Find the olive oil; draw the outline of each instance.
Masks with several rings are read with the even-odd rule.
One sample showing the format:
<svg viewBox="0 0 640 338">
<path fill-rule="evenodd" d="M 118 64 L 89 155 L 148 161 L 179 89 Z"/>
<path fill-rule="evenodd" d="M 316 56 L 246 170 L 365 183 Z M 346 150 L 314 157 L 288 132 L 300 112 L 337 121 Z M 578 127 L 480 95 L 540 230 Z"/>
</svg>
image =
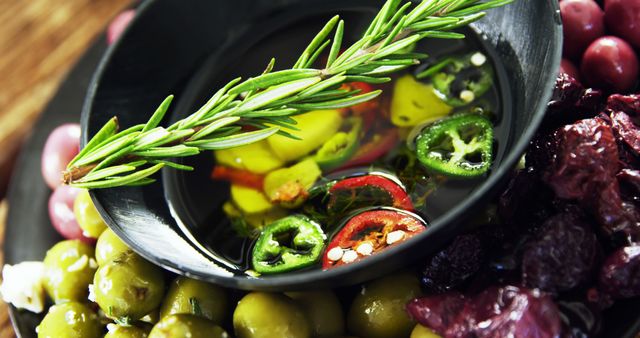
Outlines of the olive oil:
<svg viewBox="0 0 640 338">
<path fill-rule="evenodd" d="M 225 203 L 230 199 L 228 182 L 210 179 L 211 171 L 215 164 L 214 156 L 209 152 L 195 157 L 183 159 L 183 163 L 195 167 L 194 172 L 168 171 L 164 174 L 165 193 L 173 214 L 186 237 L 197 245 L 203 253 L 218 263 L 239 274 L 251 269 L 251 252 L 256 236 L 251 236 L 250 231 L 227 217 L 223 209 Z M 298 21 L 293 21 L 269 31 L 253 32 L 236 44 L 224 46 L 208 60 L 201 69 L 207 76 L 200 76 L 200 80 L 190 84 L 193 95 L 186 95 L 178 105 L 179 110 L 191 111 L 211 94 L 205 88 L 216 88 L 238 74 L 244 78 L 261 73 L 272 55 L 276 58 L 276 68 L 284 68 L 293 64 L 298 53 L 326 20 L 327 16 L 321 15 Z M 480 112 L 491 120 L 494 126 L 493 167 L 500 163 L 511 140 L 510 132 L 512 120 L 511 93 L 503 65 L 495 58 L 496 54 L 472 28 L 462 30 L 468 37 L 463 40 L 424 40 L 415 47 L 415 52 L 426 53 L 429 57 L 423 64 L 392 76 L 393 82 L 381 86 L 383 93 L 379 99 L 381 112 L 388 116 L 395 82 L 404 75 L 416 75 L 445 57 L 479 51 L 493 67 L 493 86 L 469 106 L 453 109 L 459 111 Z M 423 171 L 411 156 L 413 144 L 404 140 L 417 128 L 406 127 L 397 129 L 398 139 L 391 150 L 373 163 L 364 163 L 351 171 L 329 174 L 330 177 L 368 172 L 372 168 L 394 174 L 406 188 L 416 208 L 415 213 L 428 224 L 441 217 L 449 210 L 469 196 L 486 177 L 462 180 L 446 178 Z M 347 31 L 353 37 L 357 36 L 369 19 L 357 11 L 349 11 L 341 15 L 352 25 Z M 335 226 L 323 224 L 329 237 L 336 232 Z"/>
</svg>

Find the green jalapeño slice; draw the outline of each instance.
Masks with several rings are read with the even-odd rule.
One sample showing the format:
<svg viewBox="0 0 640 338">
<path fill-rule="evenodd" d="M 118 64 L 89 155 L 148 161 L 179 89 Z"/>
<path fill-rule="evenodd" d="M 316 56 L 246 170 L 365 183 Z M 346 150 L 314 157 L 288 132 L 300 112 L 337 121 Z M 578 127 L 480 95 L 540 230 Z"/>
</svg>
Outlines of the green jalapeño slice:
<svg viewBox="0 0 640 338">
<path fill-rule="evenodd" d="M 493 86 L 493 68 L 487 57 L 482 52 L 476 52 L 457 57 L 451 57 L 445 59 L 416 76 L 420 79 L 430 76 L 436 93 L 449 105 L 455 107 L 465 106 L 471 103 L 488 91 Z"/>
<path fill-rule="evenodd" d="M 255 271 L 262 274 L 270 274 L 287 272 L 304 268 L 314 264 L 318 261 L 324 247 L 326 237 L 319 225 L 313 222 L 306 217 L 299 215 L 293 215 L 279 220 L 269 225 L 263 230 L 254 247 L 252 255 L 252 264 Z"/>
<path fill-rule="evenodd" d="M 358 148 L 360 135 L 362 131 L 362 119 L 358 117 L 347 118 L 344 124 L 347 130 L 339 131 L 324 144 L 318 151 L 314 158 L 314 159 L 323 170 L 328 171 L 339 167 L 352 157 Z"/>
<path fill-rule="evenodd" d="M 473 178 L 485 174 L 488 170 L 492 162 L 493 130 L 491 122 L 480 115 L 468 114 L 456 115 L 443 119 L 424 129 L 416 141 L 417 158 L 429 170 L 448 176 L 458 178 Z"/>
</svg>

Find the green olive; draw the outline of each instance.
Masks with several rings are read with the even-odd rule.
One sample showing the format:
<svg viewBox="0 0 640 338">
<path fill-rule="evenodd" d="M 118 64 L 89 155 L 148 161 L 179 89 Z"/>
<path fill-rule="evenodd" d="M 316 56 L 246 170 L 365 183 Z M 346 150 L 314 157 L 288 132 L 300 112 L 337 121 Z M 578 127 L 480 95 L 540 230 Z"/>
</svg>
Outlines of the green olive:
<svg viewBox="0 0 640 338">
<path fill-rule="evenodd" d="M 110 229 L 107 228 L 98 238 L 96 245 L 95 252 L 97 263 L 101 266 L 129 249 L 127 245 Z"/>
<path fill-rule="evenodd" d="M 44 285 L 47 292 L 51 299 L 56 303 L 68 301 L 86 301 L 88 294 L 88 287 L 91 282 L 97 267 L 94 257 L 94 249 L 89 245 L 78 240 L 66 240 L 58 243 L 47 251 L 44 261 L 45 272 Z"/>
<path fill-rule="evenodd" d="M 213 322 L 205 318 L 188 314 L 175 314 L 163 318 L 154 326 L 149 335 L 149 338 L 173 338 L 178 337 L 201 338 L 228 338 L 229 336 L 224 330 Z"/>
<path fill-rule="evenodd" d="M 103 231 L 108 227 L 101 217 L 94 205 L 89 194 L 88 190 L 82 190 L 75 199 L 74 204 L 74 213 L 78 224 L 83 231 L 83 234 L 87 237 L 98 238 Z"/>
<path fill-rule="evenodd" d="M 95 301 L 109 318 L 122 321 L 135 321 L 150 313 L 160 305 L 164 291 L 164 282 L 162 270 L 144 259 L 135 253 L 129 250 L 99 268 L 94 276 L 94 287 Z"/>
<path fill-rule="evenodd" d="M 411 333 L 410 338 L 443 338 L 429 329 L 419 324 L 415 326 L 415 327 Z"/>
<path fill-rule="evenodd" d="M 253 292 L 248 294 L 240 300 L 233 314 L 233 324 L 235 333 L 238 338 L 269 338 L 273 337 L 286 338 L 304 338 L 311 337 L 311 328 L 301 308 L 290 298 L 281 294 L 257 292 Z"/>
<path fill-rule="evenodd" d="M 108 333 L 103 338 L 147 338 L 150 330 L 150 328 L 135 326 L 125 326 L 111 323 L 107 325 Z"/>
<path fill-rule="evenodd" d="M 165 297 L 160 310 L 160 317 L 163 318 L 172 314 L 192 314 L 201 316 L 211 320 L 217 324 L 221 324 L 225 317 L 228 302 L 225 290 L 215 285 L 200 281 L 184 277 L 178 277 L 172 283 Z"/>
<path fill-rule="evenodd" d="M 347 322 L 349 330 L 356 335 L 373 338 L 404 337 L 408 336 L 415 324 L 405 311 L 405 304 L 410 300 L 421 295 L 419 282 L 416 276 L 409 274 L 403 273 L 389 276 L 366 284 L 354 300 L 349 311 Z"/>
<path fill-rule="evenodd" d="M 338 336 L 344 334 L 345 326 L 344 321 L 344 317 L 341 305 L 335 294 L 331 291 L 310 291 L 308 292 L 290 292 L 286 294 L 300 305 L 307 317 L 311 326 L 312 336 Z"/>
<path fill-rule="evenodd" d="M 97 338 L 102 336 L 102 329 L 97 314 L 83 304 L 78 302 L 67 302 L 65 303 L 52 306 L 36 330 L 38 334 L 38 338 Z"/>
</svg>

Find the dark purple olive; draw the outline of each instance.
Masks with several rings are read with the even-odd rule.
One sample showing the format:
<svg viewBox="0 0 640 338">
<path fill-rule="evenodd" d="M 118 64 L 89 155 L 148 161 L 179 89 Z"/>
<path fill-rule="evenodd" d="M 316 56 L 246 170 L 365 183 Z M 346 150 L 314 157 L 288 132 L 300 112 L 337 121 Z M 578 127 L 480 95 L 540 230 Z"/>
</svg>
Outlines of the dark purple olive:
<svg viewBox="0 0 640 338">
<path fill-rule="evenodd" d="M 525 285 L 532 288 L 537 288 L 554 294 L 571 289 L 588 281 L 598 264 L 601 250 L 600 245 L 595 234 L 582 216 L 567 212 L 552 217 L 547 220 L 540 231 L 524 246 L 522 262 L 522 279 Z"/>
<path fill-rule="evenodd" d="M 561 331 L 560 312 L 550 296 L 537 290 L 531 290 L 514 286 L 498 287 L 494 286 L 486 289 L 474 296 L 466 296 L 455 292 L 439 295 L 432 295 L 412 300 L 406 306 L 407 312 L 419 323 L 431 329 L 436 333 L 446 338 L 479 337 L 553 338 L 560 337 Z"/>
<path fill-rule="evenodd" d="M 640 0 L 605 0 L 605 19 L 606 25 L 610 32 L 624 39 L 636 48 L 640 48 Z"/>
<path fill-rule="evenodd" d="M 630 45 L 622 39 L 611 36 L 607 36 L 598 39 L 591 44 L 585 52 L 582 61 L 581 69 L 582 75 L 587 85 L 594 87 L 616 92 L 627 92 L 633 89 L 637 81 L 638 75 L 638 60 L 634 51 Z"/>
<path fill-rule="evenodd" d="M 578 81 L 580 81 L 580 76 L 579 72 L 577 68 L 570 60 L 566 59 L 563 58 L 561 61 L 559 74 L 563 73 L 568 75 Z"/>
<path fill-rule="evenodd" d="M 583 52 L 591 42 L 604 35 L 604 14 L 596 2 L 592 0 L 565 0 L 560 3 L 560 8 L 563 24 L 563 32 L 564 38 L 563 53 L 564 57 L 575 60 L 579 59 Z"/>
<path fill-rule="evenodd" d="M 55 189 L 49 199 L 48 206 L 49 216 L 53 226 L 61 235 L 67 239 L 78 239 L 84 242 L 91 244 L 96 240 L 85 237 L 82 230 L 76 220 L 73 208 L 75 200 L 81 189 L 76 188 L 65 185 L 61 185 Z"/>
<path fill-rule="evenodd" d="M 429 259 L 423 273 L 421 281 L 424 287 L 429 291 L 437 293 L 443 293 L 450 290 L 463 282 L 469 277 L 479 270 L 484 259 L 485 253 L 481 237 L 479 233 L 471 233 L 457 236 L 452 243 Z"/>
<path fill-rule="evenodd" d="M 601 90 L 590 88 L 586 88 L 574 78 L 566 74 L 561 74 L 557 78 L 552 97 L 548 105 L 543 128 L 549 131 L 585 118 L 592 118 L 599 114 L 602 110 L 606 97 Z M 544 158 L 548 158 L 552 154 L 545 150 L 541 152 L 536 152 Z M 546 138 L 546 132 L 540 132 L 536 138 Z M 534 169 L 543 169 L 547 167 L 543 165 Z M 527 162 L 529 162 L 529 155 L 527 155 Z"/>
<path fill-rule="evenodd" d="M 617 299 L 624 298 L 628 298 L 640 296 L 640 245 L 635 244 L 630 246 L 624 247 L 611 254 L 606 260 L 602 266 L 599 278 L 599 289 Z"/>
<path fill-rule="evenodd" d="M 611 111 L 616 112 L 616 111 L 623 112 L 631 116 L 636 117 L 640 116 L 640 95 L 636 94 L 626 95 L 615 94 L 608 97 L 606 105 L 605 110 L 611 112 Z"/>
</svg>

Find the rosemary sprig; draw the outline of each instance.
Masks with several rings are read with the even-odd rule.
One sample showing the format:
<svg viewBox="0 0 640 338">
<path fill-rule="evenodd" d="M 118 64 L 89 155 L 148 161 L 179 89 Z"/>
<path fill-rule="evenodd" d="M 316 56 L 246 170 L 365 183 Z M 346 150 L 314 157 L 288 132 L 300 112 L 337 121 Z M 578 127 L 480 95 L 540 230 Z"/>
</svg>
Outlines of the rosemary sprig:
<svg viewBox="0 0 640 338">
<path fill-rule="evenodd" d="M 64 184 L 91 189 L 148 184 L 154 181 L 150 176 L 165 166 L 189 171 L 194 168 L 172 162 L 168 159 L 195 155 L 203 151 L 235 147 L 258 141 L 277 133 L 294 138 L 285 128 L 295 129 L 295 121 L 290 116 L 318 109 L 333 109 L 346 107 L 373 99 L 380 94 L 380 90 L 362 94 L 357 91 L 341 88 L 342 84 L 355 81 L 371 83 L 383 83 L 391 80 L 387 75 L 419 63 L 426 55 L 407 52 L 408 47 L 425 38 L 462 39 L 464 35 L 451 31 L 482 18 L 485 10 L 505 5 L 514 0 L 423 0 L 417 5 L 401 0 L 388 0 L 372 21 L 360 40 L 356 41 L 342 52 L 345 22 L 337 16 L 328 21 L 303 52 L 291 69 L 272 71 L 276 60 L 271 61 L 261 75 L 244 80 L 234 79 L 219 90 L 196 112 L 166 128 L 160 125 L 174 96 L 169 96 L 162 102 L 146 124 L 140 124 L 119 132 L 117 117 L 112 118 L 87 144 L 63 173 Z M 328 51 L 327 65 L 320 69 L 312 68 L 318 58 Z M 251 126 L 253 131 L 247 131 L 246 126 Z"/>
</svg>

